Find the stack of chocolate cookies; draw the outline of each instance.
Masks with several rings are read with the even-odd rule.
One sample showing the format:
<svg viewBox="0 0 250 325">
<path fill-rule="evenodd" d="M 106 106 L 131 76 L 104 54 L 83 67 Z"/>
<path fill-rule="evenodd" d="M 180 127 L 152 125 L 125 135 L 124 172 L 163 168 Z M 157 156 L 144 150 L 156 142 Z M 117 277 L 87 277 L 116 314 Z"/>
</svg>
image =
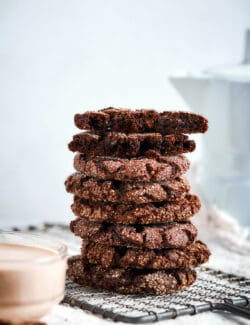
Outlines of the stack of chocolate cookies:
<svg viewBox="0 0 250 325">
<path fill-rule="evenodd" d="M 185 112 L 168 112 L 158 113 L 153 110 L 133 110 L 109 108 L 100 111 L 74 115 L 77 128 L 88 130 L 74 136 L 69 145 L 70 150 L 77 153 L 74 159 L 74 166 L 77 172 L 69 176 L 65 183 L 67 191 L 75 195 L 72 209 L 77 218 L 71 222 L 70 227 L 73 233 L 83 239 L 81 251 L 81 255 L 72 257 L 68 260 L 68 276 L 74 281 L 82 285 L 125 293 L 137 293 L 164 294 L 188 287 L 196 280 L 196 273 L 193 268 L 207 261 L 210 253 L 205 244 L 197 240 L 197 229 L 190 221 L 191 217 L 200 210 L 200 202 L 198 197 L 190 193 L 190 186 L 183 174 L 188 170 L 190 162 L 183 154 L 195 150 L 195 142 L 189 139 L 187 134 L 207 131 L 207 120 L 201 116 Z"/>
</svg>

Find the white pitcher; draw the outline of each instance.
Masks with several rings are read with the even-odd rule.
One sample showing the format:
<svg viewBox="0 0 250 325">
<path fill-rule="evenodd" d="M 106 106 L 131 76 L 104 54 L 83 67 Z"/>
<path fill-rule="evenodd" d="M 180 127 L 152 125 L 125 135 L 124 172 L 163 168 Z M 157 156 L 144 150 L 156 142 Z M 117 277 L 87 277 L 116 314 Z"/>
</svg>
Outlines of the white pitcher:
<svg viewBox="0 0 250 325">
<path fill-rule="evenodd" d="M 235 217 L 244 225 L 250 226 L 250 31 L 248 31 L 244 63 L 240 65 L 210 70 L 196 74 L 185 73 L 181 75 L 175 75 L 169 79 L 193 111 L 204 115 L 209 121 L 209 131 L 203 136 L 204 144 L 202 183 L 202 189 L 208 202 L 214 203 L 220 208 L 226 211 L 231 215 Z"/>
</svg>

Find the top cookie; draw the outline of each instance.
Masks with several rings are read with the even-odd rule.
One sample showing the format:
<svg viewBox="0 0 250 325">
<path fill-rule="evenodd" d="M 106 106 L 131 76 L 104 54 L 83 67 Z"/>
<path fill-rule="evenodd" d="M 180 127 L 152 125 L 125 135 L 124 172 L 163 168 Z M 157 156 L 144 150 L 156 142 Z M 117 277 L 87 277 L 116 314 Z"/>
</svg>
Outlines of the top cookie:
<svg viewBox="0 0 250 325">
<path fill-rule="evenodd" d="M 80 114 L 76 114 L 74 120 L 77 127 L 81 129 L 84 129 L 101 133 L 109 131 L 115 132 L 134 133 L 155 132 L 163 134 L 202 133 L 206 132 L 208 128 L 208 123 L 207 119 L 197 114 L 186 112 L 175 112 L 167 111 L 160 113 L 153 110 L 139 109 L 141 110 L 134 110 L 114 108 L 110 107 L 110 108 L 103 109 L 96 112 L 90 111 Z"/>
</svg>

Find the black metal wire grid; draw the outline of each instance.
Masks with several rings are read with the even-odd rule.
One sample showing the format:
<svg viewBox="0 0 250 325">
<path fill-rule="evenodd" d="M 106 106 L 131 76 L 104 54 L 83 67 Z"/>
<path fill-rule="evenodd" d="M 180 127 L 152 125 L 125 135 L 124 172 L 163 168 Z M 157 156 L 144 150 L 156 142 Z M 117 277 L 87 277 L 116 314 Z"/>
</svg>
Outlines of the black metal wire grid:
<svg viewBox="0 0 250 325">
<path fill-rule="evenodd" d="M 66 294 L 63 302 L 80 308 L 113 320 L 129 323 L 145 323 L 174 318 L 184 315 L 192 315 L 206 311 L 219 310 L 226 310 L 246 317 L 250 316 L 248 308 L 242 308 L 239 306 L 248 306 L 250 297 L 250 279 L 233 275 L 218 271 L 205 267 L 201 267 L 197 269 L 198 273 L 198 279 L 195 284 L 186 290 L 162 296 L 144 295 L 124 295 L 110 292 L 84 288 L 67 279 L 66 286 Z"/>
</svg>

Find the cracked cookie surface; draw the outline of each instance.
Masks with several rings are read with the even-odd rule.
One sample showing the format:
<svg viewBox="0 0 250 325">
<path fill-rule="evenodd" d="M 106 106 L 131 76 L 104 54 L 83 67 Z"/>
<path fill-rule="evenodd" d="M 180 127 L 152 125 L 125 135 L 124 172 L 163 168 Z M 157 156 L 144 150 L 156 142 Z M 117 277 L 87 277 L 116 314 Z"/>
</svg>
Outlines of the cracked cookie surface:
<svg viewBox="0 0 250 325">
<path fill-rule="evenodd" d="M 195 226 L 189 222 L 185 223 L 173 223 L 162 225 L 132 225 L 110 224 L 91 222 L 83 218 L 78 218 L 70 222 L 70 230 L 76 235 L 88 241 L 90 240 L 102 245 L 113 246 L 138 247 L 151 249 L 174 248 L 185 247 L 191 244 L 195 241 L 197 234 L 197 230 Z"/>
<path fill-rule="evenodd" d="M 83 154 L 85 158 L 100 156 L 107 156 L 125 158 L 137 157 L 150 155 L 151 152 L 161 155 L 176 155 L 191 152 L 195 149 L 195 142 L 188 139 L 188 136 L 182 134 L 178 135 L 167 135 L 163 136 L 159 133 L 134 134 L 130 134 L 111 132 L 105 133 L 104 135 L 100 135 L 86 132 L 82 132 L 73 136 L 73 140 L 69 143 L 68 148 L 74 152 L 79 152 Z"/>
<path fill-rule="evenodd" d="M 83 174 L 79 173 L 75 173 L 70 175 L 65 182 L 66 189 L 68 192 L 85 199 L 93 202 L 97 201 L 119 203 L 133 203 L 140 204 L 152 202 L 173 201 L 177 201 L 183 199 L 190 190 L 190 185 L 184 177 L 180 177 L 160 182 L 131 182 L 109 181 L 99 180 L 87 177 Z"/>
<path fill-rule="evenodd" d="M 198 266 L 208 261 L 210 253 L 206 245 L 199 240 L 185 248 L 156 250 L 128 248 L 124 247 L 114 247 L 98 244 L 93 241 L 86 241 L 84 240 L 82 245 L 81 254 L 82 258 L 90 264 L 96 265 L 100 265 L 104 267 L 111 267 L 141 269 L 171 269 L 193 267 Z"/>
<path fill-rule="evenodd" d="M 71 206 L 72 210 L 76 216 L 85 218 L 91 221 L 115 223 L 130 224 L 155 224 L 171 222 L 178 222 L 187 221 L 200 210 L 201 204 L 199 198 L 195 195 L 187 194 L 183 199 L 177 202 L 170 202 L 148 203 L 138 205 L 132 204 L 123 204 L 95 202 L 94 203 L 78 197 L 74 197 L 74 201 Z"/>
<path fill-rule="evenodd" d="M 153 271 L 151 270 L 144 271 L 140 270 L 131 270 L 120 268 L 104 268 L 100 266 L 87 265 L 80 256 L 73 256 L 68 259 L 68 265 L 67 276 L 73 281 L 81 285 L 100 289 L 104 289 L 121 293 L 134 294 L 143 293 L 160 295 L 184 289 L 194 283 L 196 279 L 196 272 L 188 268 L 186 269 Z"/>
<path fill-rule="evenodd" d="M 80 154 L 77 154 L 74 159 L 74 166 L 76 170 L 83 173 L 87 176 L 105 180 L 136 181 L 161 181 L 167 179 L 174 178 L 183 174 L 189 169 L 190 163 L 188 159 L 184 156 L 172 156 L 168 157 L 164 156 L 160 156 L 153 158 L 136 158 L 128 159 L 105 157 L 97 157 L 90 159 L 85 159 L 84 155 Z"/>
</svg>

